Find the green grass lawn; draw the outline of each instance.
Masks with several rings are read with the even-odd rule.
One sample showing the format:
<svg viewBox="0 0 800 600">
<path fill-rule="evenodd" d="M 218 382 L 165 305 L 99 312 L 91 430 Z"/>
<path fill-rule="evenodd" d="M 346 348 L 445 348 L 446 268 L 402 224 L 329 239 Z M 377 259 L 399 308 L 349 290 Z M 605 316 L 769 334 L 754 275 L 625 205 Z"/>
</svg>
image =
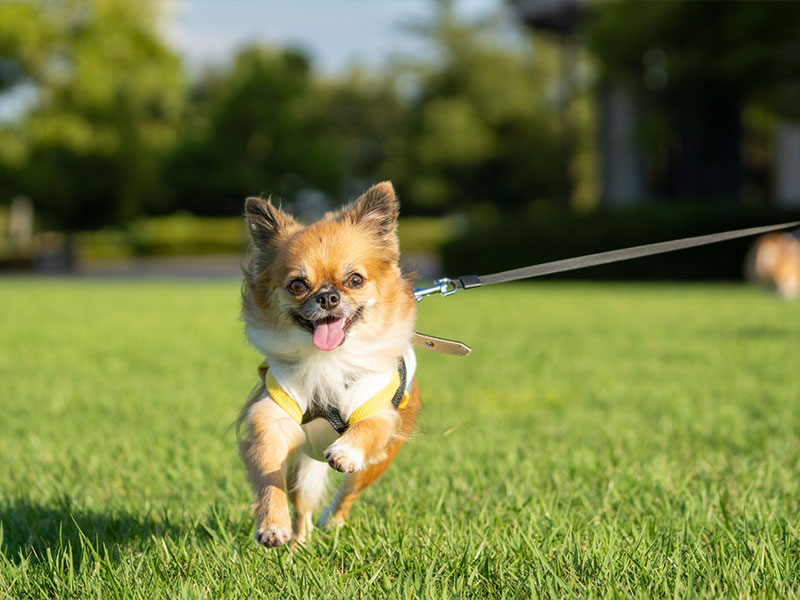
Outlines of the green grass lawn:
<svg viewBox="0 0 800 600">
<path fill-rule="evenodd" d="M 303 551 L 267 550 L 253 542 L 248 491 L 231 426 L 255 379 L 259 356 L 245 344 L 238 316 L 238 282 L 72 281 L 0 280 L 0 522 L 0 598 L 283 598 L 772 597 L 800 596 L 800 306 L 736 285 L 687 286 L 547 283 L 476 290 L 422 302 L 419 330 L 469 342 L 475 349 L 466 359 L 418 353 L 423 405 L 418 431 L 381 482 L 363 494 L 344 529 L 317 534 Z"/>
</svg>

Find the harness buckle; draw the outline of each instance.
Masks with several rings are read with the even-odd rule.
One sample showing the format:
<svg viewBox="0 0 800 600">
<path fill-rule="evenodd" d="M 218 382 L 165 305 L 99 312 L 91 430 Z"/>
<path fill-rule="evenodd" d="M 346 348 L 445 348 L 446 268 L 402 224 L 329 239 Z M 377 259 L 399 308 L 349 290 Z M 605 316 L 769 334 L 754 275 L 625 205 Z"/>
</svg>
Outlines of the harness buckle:
<svg viewBox="0 0 800 600">
<path fill-rule="evenodd" d="M 425 287 L 421 288 L 415 287 L 413 291 L 415 299 L 419 301 L 423 298 L 430 295 L 439 294 L 444 297 L 451 295 L 457 292 L 458 288 L 454 280 L 447 278 L 435 279 L 432 286 Z"/>
</svg>

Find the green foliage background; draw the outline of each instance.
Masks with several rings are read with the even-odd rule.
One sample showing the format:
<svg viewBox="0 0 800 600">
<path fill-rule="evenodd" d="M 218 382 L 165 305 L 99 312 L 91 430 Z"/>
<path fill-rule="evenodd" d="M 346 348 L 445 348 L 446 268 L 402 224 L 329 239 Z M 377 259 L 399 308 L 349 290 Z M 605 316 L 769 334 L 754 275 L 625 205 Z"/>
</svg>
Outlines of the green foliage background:
<svg viewBox="0 0 800 600">
<path fill-rule="evenodd" d="M 566 48 L 545 34 L 534 34 L 519 21 L 514 29 L 497 14 L 473 22 L 460 19 L 453 0 L 432 1 L 430 17 L 405 28 L 432 48 L 428 59 L 398 57 L 379 68 L 324 75 L 298 50 L 252 46 L 239 49 L 231 61 L 191 74 L 162 39 L 158 27 L 165 17 L 165 5 L 155 0 L 65 0 L 61 2 L 10 0 L 0 4 L 0 92 L 26 86 L 35 91 L 35 101 L 13 121 L 0 123 L 0 204 L 22 193 L 31 197 L 44 227 L 74 231 L 124 223 L 136 216 L 184 211 L 203 216 L 235 216 L 247 195 L 270 194 L 303 212 L 353 197 L 371 181 L 393 179 L 407 214 L 438 215 L 460 212 L 480 223 L 488 211 L 517 212 L 539 201 L 557 202 L 585 214 L 597 205 L 600 192 L 598 93 L 608 86 L 622 86 L 636 94 L 642 113 L 635 140 L 645 153 L 650 192 L 657 199 L 746 201 L 765 206 L 771 197 L 772 132 L 778 119 L 796 119 L 800 65 L 796 27 L 800 11 L 795 3 L 594 3 L 586 6 L 587 19 Z"/>
<path fill-rule="evenodd" d="M 391 178 L 399 190 L 406 214 L 442 214 L 483 204 L 514 206 L 557 193 L 557 133 L 552 116 L 558 100 L 553 89 L 558 60 L 552 45 L 522 37 L 511 45 L 496 40 L 497 22 L 468 23 L 458 20 L 452 2 L 433 3 L 431 21 L 414 26 L 414 34 L 424 37 L 437 52 L 434 61 L 398 60 L 380 71 L 351 70 L 333 77 L 316 73 L 309 59 L 297 51 L 252 46 L 241 49 L 229 64 L 209 68 L 191 78 L 156 30 L 164 8 L 153 0 L 133 3 L 122 0 L 71 0 L 61 3 L 13 1 L 0 4 L 0 90 L 25 84 L 36 90 L 36 100 L 16 121 L 0 124 L 0 203 L 22 193 L 31 197 L 45 227 L 73 230 L 123 223 L 137 215 L 188 211 L 196 215 L 227 216 L 240 213 L 243 197 L 262 193 L 300 206 L 311 193 L 334 205 L 360 192 L 367 183 Z"/>
<path fill-rule="evenodd" d="M 62 2 L 5 2 L 0 5 L 0 53 L 5 65 L 0 90 L 22 83 L 36 87 L 38 99 L 20 121 L 0 126 L 0 188 L 4 202 L 19 193 L 30 195 L 45 226 L 71 230 L 92 228 L 137 214 L 166 192 L 158 178 L 165 151 L 177 136 L 175 123 L 182 106 L 182 73 L 179 61 L 155 34 L 157 4 L 150 2 L 121 2 L 117 0 L 66 0 Z"/>
</svg>

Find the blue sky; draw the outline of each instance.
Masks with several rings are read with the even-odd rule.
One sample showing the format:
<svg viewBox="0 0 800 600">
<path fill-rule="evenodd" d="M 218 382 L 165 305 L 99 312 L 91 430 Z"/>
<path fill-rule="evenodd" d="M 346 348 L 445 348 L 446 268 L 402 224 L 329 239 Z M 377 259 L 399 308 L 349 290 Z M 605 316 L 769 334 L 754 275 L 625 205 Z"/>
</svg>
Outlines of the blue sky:
<svg viewBox="0 0 800 600">
<path fill-rule="evenodd" d="M 434 0 L 178 0 L 172 3 L 171 14 L 165 26 L 165 34 L 193 69 L 205 63 L 223 62 L 229 59 L 236 48 L 244 43 L 256 41 L 277 46 L 292 45 L 305 49 L 316 67 L 327 73 L 338 72 L 355 63 L 373 67 L 379 66 L 392 56 L 399 54 L 425 54 L 425 44 L 401 28 L 403 23 L 425 20 L 434 12 Z M 503 0 L 457 0 L 456 6 L 459 13 L 467 17 L 476 17 L 495 11 Z"/>
<path fill-rule="evenodd" d="M 205 64 L 223 64 L 232 58 L 237 48 L 244 44 L 255 42 L 280 47 L 290 45 L 304 49 L 311 58 L 315 68 L 330 74 L 339 72 L 355 64 L 374 68 L 383 65 L 394 56 L 405 55 L 424 56 L 431 51 L 423 41 L 403 29 L 402 24 L 428 20 L 435 10 L 434 0 L 162 0 L 165 11 L 161 29 L 164 37 L 184 58 L 191 71 L 197 71 Z M 0 96 L 0 122 L 13 120 L 37 99 L 34 86 L 22 85 Z M 502 0 L 456 0 L 456 9 L 461 16 L 470 19 L 493 13 L 505 5 Z"/>
</svg>

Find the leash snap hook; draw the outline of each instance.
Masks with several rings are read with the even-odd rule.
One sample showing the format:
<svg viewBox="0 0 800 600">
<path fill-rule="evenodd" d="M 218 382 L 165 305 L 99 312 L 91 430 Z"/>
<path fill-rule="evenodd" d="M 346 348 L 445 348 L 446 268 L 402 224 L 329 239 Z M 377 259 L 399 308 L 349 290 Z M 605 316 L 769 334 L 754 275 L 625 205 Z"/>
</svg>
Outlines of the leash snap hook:
<svg viewBox="0 0 800 600">
<path fill-rule="evenodd" d="M 448 296 L 453 294 L 457 292 L 459 288 L 456 285 L 455 281 L 449 278 L 443 278 L 437 279 L 434 283 L 440 286 L 441 296 Z"/>
<path fill-rule="evenodd" d="M 431 286 L 420 288 L 414 287 L 414 298 L 418 301 L 427 296 L 435 294 L 441 294 L 443 297 L 451 295 L 457 292 L 458 288 L 454 280 L 447 278 L 442 278 L 434 281 L 433 285 Z"/>
</svg>

